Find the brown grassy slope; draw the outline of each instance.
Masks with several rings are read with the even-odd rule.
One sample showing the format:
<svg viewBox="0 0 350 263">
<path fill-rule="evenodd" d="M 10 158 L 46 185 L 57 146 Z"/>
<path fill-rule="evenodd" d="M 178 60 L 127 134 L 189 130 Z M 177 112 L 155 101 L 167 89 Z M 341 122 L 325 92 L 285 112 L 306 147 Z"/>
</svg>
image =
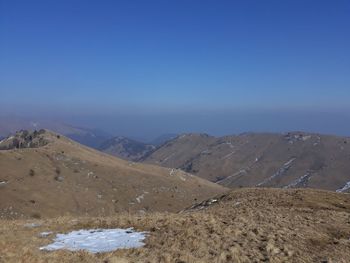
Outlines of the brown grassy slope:
<svg viewBox="0 0 350 263">
<path fill-rule="evenodd" d="M 286 134 L 250 133 L 234 136 L 228 136 L 219 138 L 209 137 L 198 139 L 198 136 L 183 135 L 167 143 L 147 157 L 143 162 L 157 164 L 164 166 L 180 168 L 195 175 L 226 186 L 235 188 L 240 186 L 249 187 L 259 186 L 266 187 L 305 187 L 335 190 L 344 186 L 350 179 L 350 139 L 346 137 L 331 136 L 296 132 Z M 279 170 L 280 174 L 272 178 Z M 192 150 L 188 151 L 189 145 Z"/>
<path fill-rule="evenodd" d="M 68 217 L 30 222 L 42 223 L 38 228 L 29 228 L 24 225 L 30 221 L 17 220 L 13 221 L 2 220 L 0 226 L 0 245 L 2 252 L 0 256 L 0 262 L 147 262 L 257 262 L 334 262 L 341 263 L 350 262 L 350 196 L 346 194 L 339 194 L 325 191 L 309 190 L 253 189 L 240 189 L 217 197 L 191 210 L 179 214 L 165 213 L 151 213 L 143 215 L 121 214 L 106 218 L 72 218 Z M 52 231 L 58 233 L 85 228 L 102 228 L 134 227 L 138 230 L 149 232 L 145 247 L 138 249 L 122 250 L 101 254 L 90 254 L 86 252 L 70 252 L 66 251 L 48 252 L 39 251 L 38 247 L 48 244 L 52 241 L 53 235 L 43 238 L 37 236 L 44 231 Z"/>
<path fill-rule="evenodd" d="M 177 211 L 191 204 L 196 200 L 205 199 L 227 189 L 183 172 L 154 166 L 127 162 L 99 152 L 76 143 L 62 136 L 58 136 L 50 132 L 46 132 L 40 136 L 49 143 L 43 147 L 0 151 L 0 218 L 45 217 L 51 217 L 65 215 L 91 215 L 95 216 L 110 215 L 123 211 Z"/>
</svg>

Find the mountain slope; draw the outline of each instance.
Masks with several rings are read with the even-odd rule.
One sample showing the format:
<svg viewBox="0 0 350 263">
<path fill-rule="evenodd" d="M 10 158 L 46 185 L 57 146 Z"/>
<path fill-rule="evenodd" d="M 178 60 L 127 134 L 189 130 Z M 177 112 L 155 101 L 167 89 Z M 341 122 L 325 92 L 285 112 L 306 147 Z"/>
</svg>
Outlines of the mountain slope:
<svg viewBox="0 0 350 263">
<path fill-rule="evenodd" d="M 318 190 L 272 189 L 240 189 L 216 196 L 181 213 L 149 213 L 143 216 L 128 214 L 118 214 L 112 217 L 82 217 L 76 218 L 68 217 L 45 220 L 21 220 L 3 221 L 0 225 L 0 236 L 1 258 L 5 262 L 193 262 L 240 262 L 244 263 L 255 262 L 290 262 L 294 263 L 305 262 L 350 262 L 350 256 L 350 212 L 350 195 Z M 71 252 L 64 250 L 52 252 L 43 252 L 37 248 L 50 244 L 57 233 L 66 233 L 73 230 L 97 228 L 127 228 L 132 227 L 139 231 L 148 231 L 144 248 L 118 250 L 113 252 L 92 254 L 82 251 Z M 53 230 L 53 234 L 41 237 L 40 233 Z M 36 228 L 28 228 L 32 224 L 37 224 Z"/>
<path fill-rule="evenodd" d="M 283 134 L 275 134 L 263 133 L 259 134 L 249 133 L 233 136 L 227 136 L 219 138 L 196 135 L 183 135 L 167 143 L 153 152 L 143 160 L 143 162 L 157 164 L 167 167 L 179 168 L 203 178 L 230 187 L 249 187 L 253 186 L 266 187 L 284 187 L 288 188 L 301 187 L 321 188 L 331 190 L 348 191 L 347 183 L 350 179 L 350 138 L 297 132 Z"/>
<path fill-rule="evenodd" d="M 15 116 L 0 116 L 0 137 L 5 137 L 9 135 L 14 133 L 19 130 L 31 130 L 48 129 L 60 134 L 64 135 L 69 138 L 74 140 L 89 147 L 97 148 L 100 144 L 107 140 L 111 138 L 112 136 L 106 132 L 95 129 L 90 129 L 86 128 L 78 127 L 58 121 L 50 120 L 33 119 L 23 118 Z"/>
<path fill-rule="evenodd" d="M 148 144 L 140 142 L 124 137 L 115 137 L 106 141 L 101 144 L 98 148 L 101 151 L 126 160 L 136 161 L 143 157 L 151 151 L 155 149 L 155 146 Z"/>
<path fill-rule="evenodd" d="M 47 131 L 40 131 L 35 134 L 22 131 L 0 142 L 0 146 L 9 150 L 0 150 L 0 218 L 43 217 L 65 215 L 111 215 L 123 211 L 134 211 L 138 212 L 153 211 L 177 211 L 197 200 L 203 199 L 225 190 L 225 188 L 177 170 L 158 167 L 151 165 L 138 164 L 124 161 L 78 144 L 63 136 Z"/>
</svg>

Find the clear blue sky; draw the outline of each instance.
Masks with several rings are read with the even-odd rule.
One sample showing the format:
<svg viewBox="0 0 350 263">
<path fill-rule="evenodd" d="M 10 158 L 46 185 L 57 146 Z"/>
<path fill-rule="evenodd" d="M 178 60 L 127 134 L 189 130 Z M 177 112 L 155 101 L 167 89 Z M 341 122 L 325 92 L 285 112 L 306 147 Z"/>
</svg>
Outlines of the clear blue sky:
<svg viewBox="0 0 350 263">
<path fill-rule="evenodd" d="M 237 117 L 240 112 L 297 112 L 330 113 L 348 115 L 350 111 L 350 0 L 287 0 L 263 1 L 259 0 L 223 1 L 186 0 L 138 1 L 45 1 L 0 0 L 0 110 L 5 113 L 31 114 L 53 114 L 88 118 L 92 116 L 139 116 L 146 113 L 155 118 L 160 114 L 172 116 L 184 114 L 198 117 L 199 112 L 209 112 L 214 119 L 234 113 Z M 250 124 L 242 129 L 261 130 L 262 126 Z M 305 128 L 296 122 L 295 129 Z M 306 129 L 318 129 L 317 124 Z M 221 132 L 230 132 L 227 127 Z"/>
</svg>

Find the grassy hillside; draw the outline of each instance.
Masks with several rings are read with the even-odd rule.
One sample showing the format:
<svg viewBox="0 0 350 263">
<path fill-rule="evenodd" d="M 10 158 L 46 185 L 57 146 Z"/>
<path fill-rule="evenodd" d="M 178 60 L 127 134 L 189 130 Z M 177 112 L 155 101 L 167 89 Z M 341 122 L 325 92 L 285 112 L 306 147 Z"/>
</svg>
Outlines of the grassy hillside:
<svg viewBox="0 0 350 263">
<path fill-rule="evenodd" d="M 241 189 L 218 195 L 181 213 L 149 213 L 144 215 L 120 214 L 110 217 L 63 217 L 45 220 L 12 220 L 14 221 L 2 220 L 0 226 L 0 244 L 2 252 L 0 258 L 4 262 L 150 262 L 294 262 L 350 262 L 350 223 L 350 195 L 331 192 L 311 190 L 251 189 Z M 39 247 L 49 244 L 56 233 L 64 233 L 72 230 L 96 228 L 125 228 L 133 227 L 137 230 L 149 232 L 145 246 L 139 249 L 119 250 L 113 252 L 98 254 L 91 254 L 83 251 L 75 252 L 63 251 L 49 252 L 39 251 Z M 48 237 L 39 237 L 42 231 L 54 231 Z M 36 223 L 37 227 L 28 227 L 28 223 Z"/>
<path fill-rule="evenodd" d="M 52 217 L 66 215 L 83 215 L 104 216 L 126 211 L 143 213 L 149 211 L 178 211 L 198 200 L 204 199 L 226 190 L 222 187 L 178 170 L 159 167 L 151 165 L 139 164 L 125 161 L 83 146 L 64 137 L 44 130 L 44 132 L 32 133 L 22 132 L 5 140 L 0 143 L 0 148 L 10 150 L 0 150 L 0 218 Z"/>
</svg>

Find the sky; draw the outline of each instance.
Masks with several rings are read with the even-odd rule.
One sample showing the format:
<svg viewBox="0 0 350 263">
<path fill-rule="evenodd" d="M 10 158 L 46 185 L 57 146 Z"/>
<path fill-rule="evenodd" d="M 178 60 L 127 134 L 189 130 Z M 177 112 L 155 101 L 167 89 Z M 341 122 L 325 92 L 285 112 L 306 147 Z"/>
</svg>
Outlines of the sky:
<svg viewBox="0 0 350 263">
<path fill-rule="evenodd" d="M 163 133 L 178 132 L 205 132 L 220 135 L 248 131 L 272 131 L 301 130 L 350 135 L 350 1 L 346 0 L 274 0 L 208 1 L 204 0 L 120 1 L 55 0 L 49 1 L 33 1 L 0 0 L 0 114 L 21 115 L 59 119 L 96 128 L 102 128 L 116 134 L 150 137 Z"/>
</svg>

